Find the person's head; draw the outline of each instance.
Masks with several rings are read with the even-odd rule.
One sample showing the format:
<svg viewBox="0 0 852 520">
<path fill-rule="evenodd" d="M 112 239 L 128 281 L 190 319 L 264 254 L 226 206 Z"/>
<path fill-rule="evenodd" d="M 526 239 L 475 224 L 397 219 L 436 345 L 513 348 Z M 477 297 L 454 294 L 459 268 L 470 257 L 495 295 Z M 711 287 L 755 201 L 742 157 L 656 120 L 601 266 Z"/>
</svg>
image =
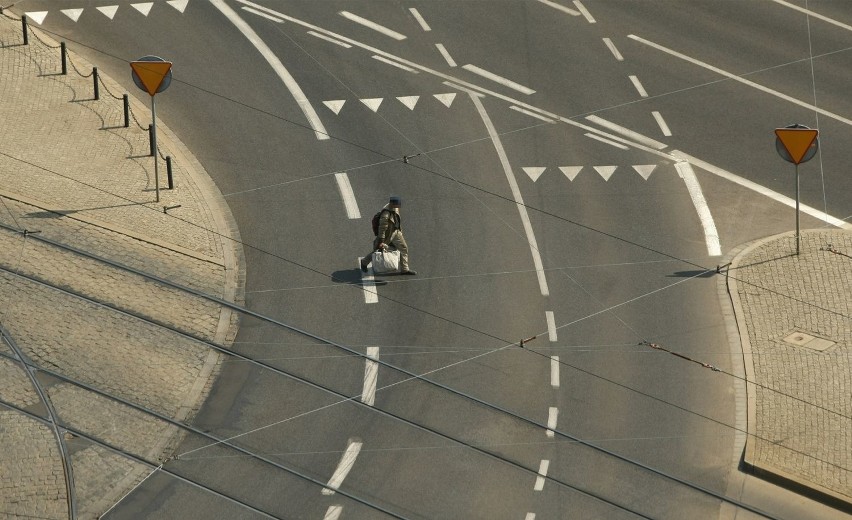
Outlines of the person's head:
<svg viewBox="0 0 852 520">
<path fill-rule="evenodd" d="M 389 207 L 393 210 L 397 211 L 398 212 L 401 206 L 401 198 L 397 196 L 391 196 L 389 200 Z"/>
</svg>

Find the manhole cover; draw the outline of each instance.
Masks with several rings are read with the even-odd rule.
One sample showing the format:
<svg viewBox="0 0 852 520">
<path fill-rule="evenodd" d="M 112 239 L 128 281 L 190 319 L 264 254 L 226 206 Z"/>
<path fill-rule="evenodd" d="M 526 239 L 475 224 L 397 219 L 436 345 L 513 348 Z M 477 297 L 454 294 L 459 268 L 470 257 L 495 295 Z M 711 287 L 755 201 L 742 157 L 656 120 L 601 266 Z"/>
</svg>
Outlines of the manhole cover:
<svg viewBox="0 0 852 520">
<path fill-rule="evenodd" d="M 803 347 L 822 352 L 836 344 L 835 342 L 822 338 L 817 337 L 800 331 L 796 331 L 783 339 L 784 342 L 797 346 Z"/>
</svg>

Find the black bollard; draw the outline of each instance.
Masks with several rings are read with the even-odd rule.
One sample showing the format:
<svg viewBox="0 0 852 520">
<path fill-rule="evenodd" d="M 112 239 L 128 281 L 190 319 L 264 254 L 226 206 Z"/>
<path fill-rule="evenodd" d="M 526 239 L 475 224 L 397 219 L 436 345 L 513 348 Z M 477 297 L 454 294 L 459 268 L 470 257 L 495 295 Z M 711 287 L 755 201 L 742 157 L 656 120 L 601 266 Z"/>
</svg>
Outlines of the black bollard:
<svg viewBox="0 0 852 520">
<path fill-rule="evenodd" d="M 171 157 L 167 155 L 166 160 L 167 173 L 168 189 L 172 190 L 174 187 L 173 183 L 172 164 Z"/>
<path fill-rule="evenodd" d="M 148 131 L 149 135 L 150 149 L 150 156 L 154 156 L 155 154 L 154 146 L 153 129 L 153 125 L 149 123 Z"/>
<path fill-rule="evenodd" d="M 93 74 L 92 72 L 93 80 L 94 100 L 99 100 L 99 84 L 98 71 L 97 67 L 93 67 Z"/>
<path fill-rule="evenodd" d="M 129 127 L 129 96 L 125 93 L 123 96 L 124 119 L 124 127 L 127 128 Z"/>
<path fill-rule="evenodd" d="M 61 65 L 62 75 L 67 75 L 67 63 L 66 48 L 66 44 L 64 41 L 60 43 L 61 53 Z"/>
<path fill-rule="evenodd" d="M 28 45 L 28 33 L 27 20 L 26 15 L 23 15 L 21 19 L 22 23 L 23 35 L 23 39 L 24 45 Z"/>
</svg>

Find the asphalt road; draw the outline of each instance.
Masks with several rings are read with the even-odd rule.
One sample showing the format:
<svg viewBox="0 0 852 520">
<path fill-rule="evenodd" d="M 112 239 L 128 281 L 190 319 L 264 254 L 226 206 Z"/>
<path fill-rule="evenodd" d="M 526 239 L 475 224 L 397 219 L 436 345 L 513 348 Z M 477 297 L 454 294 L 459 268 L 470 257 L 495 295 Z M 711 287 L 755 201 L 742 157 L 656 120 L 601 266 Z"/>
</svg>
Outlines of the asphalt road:
<svg viewBox="0 0 852 520">
<path fill-rule="evenodd" d="M 78 21 L 53 10 L 42 25 L 133 91 L 127 62 L 150 53 L 175 62 L 173 86 L 158 97 L 158 114 L 190 147 L 213 177 L 236 216 L 247 251 L 247 307 L 316 336 L 311 337 L 248 317 L 243 321 L 235 349 L 357 401 L 375 375 L 375 402 L 362 405 L 245 363 L 228 362 L 196 425 L 274 460 L 300 476 L 190 437 L 169 467 L 279 518 L 716 518 L 731 511 L 720 497 L 784 518 L 833 517 L 831 512 L 777 488 L 743 478 L 736 469 L 744 428 L 737 379 L 640 344 L 650 341 L 731 373 L 737 370 L 718 298 L 715 271 L 724 253 L 744 242 L 793 228 L 794 212 L 774 195 L 794 196 L 794 168 L 775 153 L 773 129 L 795 122 L 821 129 L 821 154 L 800 167 L 802 203 L 842 219 L 850 214 L 849 150 L 851 5 L 842 1 L 806 1 L 818 19 L 781 2 L 663 1 L 371 1 L 259 1 L 254 13 L 249 2 L 190 0 L 184 11 L 156 1 L 147 16 L 123 2 L 112 19 L 95 9 L 101 2 L 69 1 L 62 8 L 85 8 Z M 112 511 L 109 518 L 255 518 L 259 514 L 156 474 Z M 368 303 L 356 259 L 370 249 L 369 219 L 391 194 L 403 197 L 402 217 L 417 277 L 384 277 L 376 303 Z M 230 9 L 245 22 L 298 84 L 316 120 L 234 21 Z M 335 174 L 345 172 L 361 217 L 350 219 Z M 18 11 L 58 9 L 52 1 L 25 0 Z M 706 168 L 684 168 L 676 150 L 705 162 Z M 399 34 L 376 30 L 340 13 L 361 16 Z M 344 466 L 349 470 L 333 495 L 327 487 Z M 802 217 L 803 228 L 826 225 L 814 216 Z M 747 187 L 718 175 L 723 171 L 754 184 Z M 377 366 L 352 352 L 375 356 L 388 365 Z M 741 509 L 736 518 L 760 517 Z M 516 343 L 536 335 L 523 350 Z"/>
</svg>

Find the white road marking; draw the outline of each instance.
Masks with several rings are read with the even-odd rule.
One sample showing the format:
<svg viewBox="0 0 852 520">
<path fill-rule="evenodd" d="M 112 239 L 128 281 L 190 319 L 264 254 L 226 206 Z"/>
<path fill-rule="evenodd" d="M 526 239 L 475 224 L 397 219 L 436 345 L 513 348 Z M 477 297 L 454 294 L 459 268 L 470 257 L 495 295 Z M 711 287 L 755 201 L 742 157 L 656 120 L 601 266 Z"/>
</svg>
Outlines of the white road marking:
<svg viewBox="0 0 852 520">
<path fill-rule="evenodd" d="M 339 191 L 343 200 L 346 209 L 347 215 L 349 219 L 360 219 L 361 215 L 348 176 L 346 172 L 342 172 L 338 173 L 335 173 L 335 177 Z"/>
<path fill-rule="evenodd" d="M 334 115 L 338 115 L 345 103 L 345 100 L 332 100 L 328 101 L 321 102 L 336 114 Z"/>
<path fill-rule="evenodd" d="M 584 135 L 588 137 L 610 145 L 616 147 L 620 149 L 626 150 L 630 149 L 628 147 L 612 140 L 605 138 L 599 136 L 599 135 L 591 133 L 585 133 Z"/>
<path fill-rule="evenodd" d="M 362 282 L 361 284 L 364 295 L 365 303 L 367 304 L 378 303 L 378 296 L 375 281 L 375 277 L 373 273 L 372 267 L 371 265 L 366 273 L 362 272 Z M 360 262 L 362 259 L 360 256 L 357 260 L 358 269 L 360 269 Z"/>
<path fill-rule="evenodd" d="M 555 430 L 557 426 L 558 412 L 558 408 L 554 407 L 550 407 L 548 414 L 546 436 L 552 439 L 555 435 L 554 429 Z"/>
<path fill-rule="evenodd" d="M 153 6 L 153 2 L 146 2 L 148 3 L 129 4 L 134 8 L 142 14 L 147 17 L 150 11 Z"/>
<path fill-rule="evenodd" d="M 579 0 L 574 0 L 574 4 L 580 12 L 587 20 L 588 22 L 592 24 L 596 23 L 596 21 L 591 14 Z"/>
<path fill-rule="evenodd" d="M 573 16 L 580 16 L 581 13 L 559 4 L 553 1 L 547 0 L 537 0 L 541 3 L 564 12 Z"/>
<path fill-rule="evenodd" d="M 618 61 L 622 61 L 625 60 L 610 38 L 603 38 L 604 42 L 611 52 Z"/>
<path fill-rule="evenodd" d="M 534 264 L 542 296 L 548 296 L 549 292 L 541 258 L 526 207 L 516 180 L 499 136 L 479 97 L 474 93 L 470 93 L 470 97 L 478 111 L 484 123 L 494 145 L 498 155 L 518 209 L 527 238 Z"/>
<path fill-rule="evenodd" d="M 636 75 L 630 75 L 629 77 L 631 81 L 641 97 L 646 98 L 648 97 L 648 94 L 644 87 Z"/>
<path fill-rule="evenodd" d="M 420 25 L 424 31 L 431 31 L 430 27 L 422 16 L 416 8 L 409 8 L 409 10 Z"/>
<path fill-rule="evenodd" d="M 810 104 L 804 102 L 792 97 L 741 77 L 711 65 L 635 35 L 628 35 L 629 38 L 683 60 L 691 63 L 761 91 L 792 103 L 812 111 L 814 111 L 848 125 L 852 125 L 852 120 Z"/>
<path fill-rule="evenodd" d="M 661 130 L 664 136 L 672 136 L 672 133 L 666 122 L 659 111 L 653 111 L 652 114 L 657 123 Z"/>
<path fill-rule="evenodd" d="M 339 505 L 331 505 L 327 510 L 324 516 L 323 520 L 337 520 L 339 519 L 343 509 L 343 507 Z"/>
<path fill-rule="evenodd" d="M 414 69 L 398 62 L 384 57 L 379 55 L 373 55 L 372 58 L 382 62 L 412 73 L 419 73 Z"/>
<path fill-rule="evenodd" d="M 671 154 L 676 158 L 690 163 L 706 171 L 770 198 L 793 209 L 796 205 L 795 200 L 730 172 L 677 150 L 673 150 Z M 805 205 L 800 205 L 800 210 L 804 213 L 809 215 L 822 221 L 842 229 L 852 230 L 852 224 L 809 206 Z"/>
<path fill-rule="evenodd" d="M 457 94 L 455 93 L 449 93 L 445 94 L 436 94 L 433 96 L 448 108 L 451 106 Z"/>
<path fill-rule="evenodd" d="M 653 171 L 656 169 L 657 165 L 655 163 L 650 165 L 633 165 L 633 167 L 640 175 L 645 180 L 647 180 Z"/>
<path fill-rule="evenodd" d="M 617 168 L 617 166 L 594 166 L 593 168 L 600 174 L 605 181 L 609 179 Z"/>
<path fill-rule="evenodd" d="M 368 347 L 366 355 L 368 359 L 365 360 L 365 370 L 363 386 L 363 390 L 361 396 L 361 401 L 370 406 L 374 405 L 377 384 L 377 380 L 379 365 L 375 360 L 379 360 L 379 347 Z"/>
<path fill-rule="evenodd" d="M 413 111 L 418 101 L 420 96 L 404 96 L 395 98 L 400 101 L 404 105 Z"/>
<path fill-rule="evenodd" d="M 560 388 L 560 369 L 559 356 L 551 356 L 551 364 L 550 368 L 551 376 L 550 374 L 551 386 L 554 388 Z"/>
<path fill-rule="evenodd" d="M 546 320 L 547 324 L 549 341 L 552 342 L 557 342 L 557 333 L 555 324 L 555 320 L 553 311 L 546 311 Z"/>
<path fill-rule="evenodd" d="M 457 64 L 448 52 L 443 44 L 439 43 L 434 44 L 450 67 L 456 67 Z"/>
<path fill-rule="evenodd" d="M 697 212 L 704 231 L 706 244 L 709 256 L 721 256 L 721 247 L 717 229 L 714 221 L 696 176 L 689 162 L 682 161 L 675 164 L 676 169 L 685 183 Z"/>
<path fill-rule="evenodd" d="M 845 29 L 851 31 L 852 31 L 852 26 L 843 23 L 820 14 L 798 6 L 792 4 L 783 0 L 772 0 L 778 4 L 799 11 L 808 15 L 819 19 Z"/>
<path fill-rule="evenodd" d="M 48 14 L 48 11 L 39 11 L 37 12 L 26 12 L 24 13 L 28 20 L 32 20 L 38 24 L 41 25 Z"/>
<path fill-rule="evenodd" d="M 325 487 L 321 492 L 324 495 L 333 495 L 340 486 L 352 468 L 359 453 L 364 443 L 358 441 L 350 440 L 345 452 L 332 476 Z"/>
<path fill-rule="evenodd" d="M 551 119 L 547 118 L 536 113 L 514 105 L 511 105 L 510 108 L 511 109 L 543 121 L 551 123 L 555 123 L 555 121 Z"/>
<path fill-rule="evenodd" d="M 258 10 L 251 7 L 246 6 L 242 6 L 241 9 L 256 15 L 278 23 L 283 23 L 283 20 L 274 16 Z"/>
<path fill-rule="evenodd" d="M 535 93 L 535 90 L 493 73 L 472 64 L 467 64 L 462 66 L 462 68 L 476 74 L 512 89 L 528 95 Z"/>
<path fill-rule="evenodd" d="M 166 3 L 170 5 L 180 12 L 180 13 L 184 13 L 187 6 L 189 0 L 168 0 Z"/>
<path fill-rule="evenodd" d="M 106 6 L 96 7 L 96 9 L 106 16 L 111 20 L 113 19 L 116 13 L 119 6 L 117 5 L 110 6 Z"/>
<path fill-rule="evenodd" d="M 293 97 L 312 127 L 318 140 L 328 140 L 329 136 L 319 117 L 296 81 L 266 44 L 260 38 L 254 30 L 223 0 L 210 0 L 210 3 L 214 6 L 236 26 L 255 47 L 266 60 L 282 81 Z"/>
<path fill-rule="evenodd" d="M 397 40 L 402 40 L 407 39 L 405 35 L 362 17 L 346 11 L 342 11 L 338 14 L 354 22 Z"/>
<path fill-rule="evenodd" d="M 587 116 L 586 119 L 603 127 L 621 134 L 633 140 L 644 144 L 652 148 L 660 150 L 667 147 L 667 145 L 638 133 L 627 128 L 616 124 L 595 115 Z"/>
<path fill-rule="evenodd" d="M 312 31 L 307 31 L 307 35 L 308 34 L 313 36 L 335 44 L 342 47 L 347 48 L 351 48 L 352 46 L 346 43 L 333 38 L 323 34 Z"/>
<path fill-rule="evenodd" d="M 82 7 L 77 9 L 65 9 L 61 10 L 62 13 L 69 17 L 72 21 L 77 22 L 79 19 L 84 9 Z"/>
<path fill-rule="evenodd" d="M 564 166 L 559 168 L 562 172 L 569 180 L 569 181 L 573 181 L 576 177 L 583 167 L 581 166 Z"/>
<path fill-rule="evenodd" d="M 522 169 L 530 178 L 535 183 L 538 179 L 546 169 L 546 167 L 522 167 Z"/>
<path fill-rule="evenodd" d="M 525 515 L 525 519 L 523 520 L 535 520 L 536 516 L 536 514 L 531 512 L 529 512 Z"/>
<path fill-rule="evenodd" d="M 374 112 L 376 112 L 383 101 L 383 98 L 369 98 L 367 99 L 360 99 L 360 101 Z"/>
<path fill-rule="evenodd" d="M 542 459 L 540 465 L 534 486 L 534 491 L 539 491 L 543 490 L 544 485 L 546 481 L 546 476 L 548 471 L 550 460 Z"/>
</svg>

